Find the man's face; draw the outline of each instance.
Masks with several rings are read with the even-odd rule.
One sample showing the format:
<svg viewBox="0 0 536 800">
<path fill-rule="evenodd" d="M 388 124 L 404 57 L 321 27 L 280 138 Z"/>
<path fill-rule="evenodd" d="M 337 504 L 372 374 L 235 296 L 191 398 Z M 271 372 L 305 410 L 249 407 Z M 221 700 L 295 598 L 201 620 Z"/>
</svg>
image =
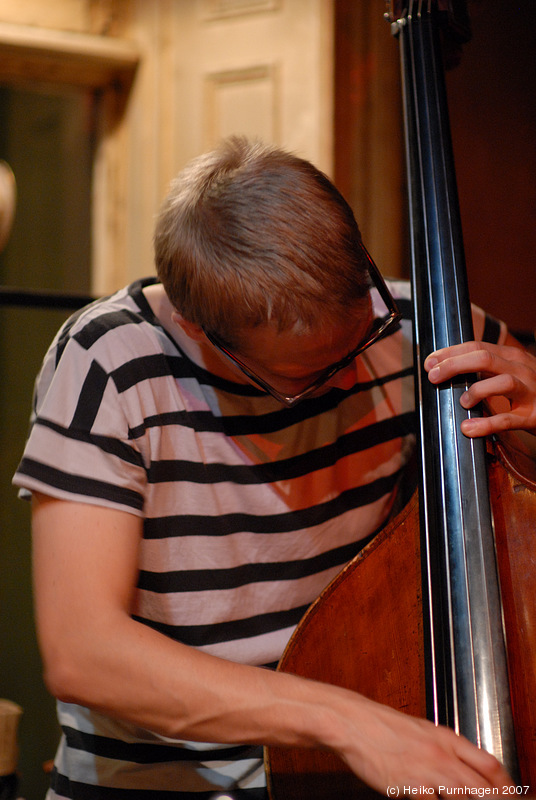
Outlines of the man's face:
<svg viewBox="0 0 536 800">
<path fill-rule="evenodd" d="M 333 375 L 329 376 L 330 368 L 342 361 L 366 340 L 371 327 L 372 313 L 370 298 L 366 298 L 355 306 L 353 313 L 337 324 L 330 326 L 326 325 L 311 332 L 299 333 L 292 331 L 278 332 L 275 327 L 268 325 L 253 328 L 242 335 L 240 348 L 234 351 L 224 350 L 227 355 L 221 354 L 233 367 L 236 374 L 244 378 L 244 369 L 250 374 L 249 379 L 254 383 L 260 380 L 263 388 L 273 390 L 273 394 L 293 398 L 307 392 L 317 381 L 321 382 L 308 396 L 317 396 L 332 387 L 349 388 L 355 381 L 355 362 L 353 358 Z M 220 344 L 212 342 L 218 349 Z M 235 358 L 239 363 L 232 363 Z"/>
</svg>

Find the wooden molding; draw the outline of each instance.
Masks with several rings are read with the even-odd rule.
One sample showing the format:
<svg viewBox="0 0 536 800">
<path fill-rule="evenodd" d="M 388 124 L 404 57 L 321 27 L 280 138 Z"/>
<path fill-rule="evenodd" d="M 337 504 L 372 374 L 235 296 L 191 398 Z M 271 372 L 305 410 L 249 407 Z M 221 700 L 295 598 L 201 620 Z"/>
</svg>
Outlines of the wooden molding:
<svg viewBox="0 0 536 800">
<path fill-rule="evenodd" d="M 281 103 L 277 66 L 272 64 L 246 66 L 242 69 L 226 70 L 205 75 L 206 120 L 205 143 L 207 149 L 214 146 L 219 140 L 235 132 L 237 125 L 242 133 L 254 137 L 259 135 L 266 141 L 280 142 L 278 111 Z M 253 118 L 254 128 L 248 129 Z"/>
<path fill-rule="evenodd" d="M 280 8 L 280 4 L 279 0 L 205 0 L 204 9 L 205 19 L 209 20 L 230 17 L 236 17 L 268 12 L 275 11 Z"/>
<path fill-rule="evenodd" d="M 97 88 L 118 84 L 127 87 L 131 82 L 141 57 L 139 49 L 135 43 L 122 39 L 5 23 L 0 23 L 0 74 L 3 82 L 43 81 Z"/>
</svg>

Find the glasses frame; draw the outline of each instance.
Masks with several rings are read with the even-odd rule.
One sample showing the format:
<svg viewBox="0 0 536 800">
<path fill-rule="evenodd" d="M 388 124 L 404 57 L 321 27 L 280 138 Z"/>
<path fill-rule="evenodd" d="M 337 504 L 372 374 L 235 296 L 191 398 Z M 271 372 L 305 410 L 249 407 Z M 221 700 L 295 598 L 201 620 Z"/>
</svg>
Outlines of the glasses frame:
<svg viewBox="0 0 536 800">
<path fill-rule="evenodd" d="M 375 318 L 376 327 L 369 334 L 366 340 L 360 344 L 350 352 L 346 356 L 322 371 L 321 375 L 297 395 L 288 395 L 281 393 L 259 376 L 226 346 L 217 335 L 203 328 L 204 335 L 214 347 L 243 373 L 252 383 L 284 405 L 290 408 L 316 391 L 336 374 L 347 366 L 359 355 L 384 336 L 391 327 L 400 320 L 401 316 L 398 306 L 391 294 L 378 268 L 365 247 L 361 245 L 363 252 L 367 259 L 369 266 L 369 273 L 373 284 L 388 310 L 388 314 L 382 318 Z"/>
</svg>

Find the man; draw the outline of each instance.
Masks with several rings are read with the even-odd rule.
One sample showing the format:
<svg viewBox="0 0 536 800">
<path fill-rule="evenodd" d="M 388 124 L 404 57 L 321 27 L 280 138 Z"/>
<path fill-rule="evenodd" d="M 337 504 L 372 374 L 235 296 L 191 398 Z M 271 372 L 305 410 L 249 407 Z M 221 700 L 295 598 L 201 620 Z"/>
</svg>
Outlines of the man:
<svg viewBox="0 0 536 800">
<path fill-rule="evenodd" d="M 143 280 L 73 316 L 58 334 L 46 358 L 38 381 L 33 428 L 15 482 L 33 495 L 36 614 L 47 685 L 57 698 L 63 732 L 49 797 L 154 797 L 203 798 L 224 790 L 254 799 L 266 797 L 260 746 L 273 744 L 335 750 L 363 780 L 382 792 L 395 785 L 501 787 L 509 780 L 494 758 L 449 731 L 399 713 L 352 692 L 272 671 L 300 616 L 328 582 L 389 517 L 414 440 L 413 375 L 410 321 L 406 312 L 399 321 L 395 303 L 365 250 L 351 210 L 329 181 L 310 164 L 278 150 L 234 138 L 187 167 L 174 182 L 156 223 L 155 248 L 159 280 Z M 482 370 L 486 375 L 462 401 L 467 406 L 498 393 L 509 397 L 511 410 L 477 422 L 467 435 L 483 435 L 503 428 L 536 429 L 536 364 L 524 351 L 508 346 L 503 325 L 494 345 L 473 344 L 429 358 L 430 378 L 437 383 L 459 372 Z M 407 285 L 389 284 L 403 313 L 409 310 Z M 477 335 L 484 329 L 483 314 L 474 311 Z"/>
</svg>

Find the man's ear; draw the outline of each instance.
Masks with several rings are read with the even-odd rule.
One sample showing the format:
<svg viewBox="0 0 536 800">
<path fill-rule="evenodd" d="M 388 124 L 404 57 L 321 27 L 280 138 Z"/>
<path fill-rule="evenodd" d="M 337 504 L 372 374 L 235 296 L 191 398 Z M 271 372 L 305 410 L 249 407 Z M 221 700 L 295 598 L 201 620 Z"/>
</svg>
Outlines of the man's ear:
<svg viewBox="0 0 536 800">
<path fill-rule="evenodd" d="M 205 335 L 201 327 L 196 323 L 191 322 L 183 318 L 181 314 L 177 311 L 173 311 L 171 316 L 173 323 L 179 326 L 186 334 L 189 337 L 195 341 L 200 341 L 204 339 Z"/>
</svg>

